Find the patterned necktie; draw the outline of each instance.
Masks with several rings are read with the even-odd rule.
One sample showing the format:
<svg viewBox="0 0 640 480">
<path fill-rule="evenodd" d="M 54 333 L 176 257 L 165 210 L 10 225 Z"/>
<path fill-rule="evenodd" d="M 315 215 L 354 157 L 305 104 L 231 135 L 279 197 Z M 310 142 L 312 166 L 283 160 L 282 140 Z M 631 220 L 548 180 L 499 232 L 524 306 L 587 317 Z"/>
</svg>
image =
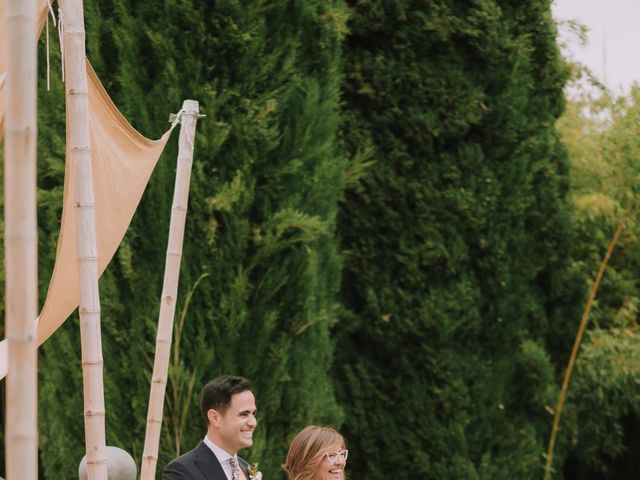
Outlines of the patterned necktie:
<svg viewBox="0 0 640 480">
<path fill-rule="evenodd" d="M 242 476 L 241 475 L 239 466 L 235 458 L 234 457 L 230 457 L 229 459 L 229 463 L 231 467 L 232 476 L 232 480 L 242 480 Z"/>
</svg>

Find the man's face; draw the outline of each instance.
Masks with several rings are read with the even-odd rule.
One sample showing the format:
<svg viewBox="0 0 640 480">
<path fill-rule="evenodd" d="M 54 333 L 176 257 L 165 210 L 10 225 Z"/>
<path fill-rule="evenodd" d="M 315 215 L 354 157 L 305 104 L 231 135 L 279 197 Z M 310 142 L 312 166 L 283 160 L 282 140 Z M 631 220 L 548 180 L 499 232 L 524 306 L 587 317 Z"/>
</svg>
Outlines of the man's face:
<svg viewBox="0 0 640 480">
<path fill-rule="evenodd" d="M 255 398 L 251 391 L 247 390 L 231 396 L 231 402 L 229 406 L 222 415 L 214 410 L 209 410 L 210 426 L 210 430 L 213 429 L 213 441 L 230 454 L 235 454 L 238 450 L 252 446 L 253 442 L 253 432 L 257 426 Z"/>
</svg>

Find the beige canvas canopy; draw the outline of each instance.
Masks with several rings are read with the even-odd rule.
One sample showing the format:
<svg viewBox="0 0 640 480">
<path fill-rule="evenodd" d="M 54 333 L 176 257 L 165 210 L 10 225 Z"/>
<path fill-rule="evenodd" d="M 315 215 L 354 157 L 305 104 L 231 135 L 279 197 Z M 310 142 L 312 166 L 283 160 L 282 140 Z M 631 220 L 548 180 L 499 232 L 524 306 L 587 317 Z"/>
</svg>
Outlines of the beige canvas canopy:
<svg viewBox="0 0 640 480">
<path fill-rule="evenodd" d="M 149 140 L 134 129 L 121 114 L 111 100 L 88 61 L 86 61 L 88 84 L 90 137 L 92 146 L 92 157 L 96 220 L 96 230 L 99 274 L 103 273 L 123 238 L 154 168 L 165 146 L 173 126 L 159 140 Z M 37 333 L 39 345 L 46 341 L 79 305 L 79 284 L 76 254 L 76 224 L 74 216 L 74 173 L 67 150 L 65 172 L 63 211 L 55 264 L 45 303 L 38 320 Z M 6 375 L 8 364 L 6 339 L 0 342 L 0 379 Z M 5 72 L 6 44 L 0 35 L 0 78 Z M 3 88 L 0 85 L 0 135 L 1 139 L 5 107 Z M 48 1 L 40 1 L 40 24 L 43 25 L 47 15 Z M 4 14 L 6 0 L 0 0 L 0 19 Z"/>
</svg>

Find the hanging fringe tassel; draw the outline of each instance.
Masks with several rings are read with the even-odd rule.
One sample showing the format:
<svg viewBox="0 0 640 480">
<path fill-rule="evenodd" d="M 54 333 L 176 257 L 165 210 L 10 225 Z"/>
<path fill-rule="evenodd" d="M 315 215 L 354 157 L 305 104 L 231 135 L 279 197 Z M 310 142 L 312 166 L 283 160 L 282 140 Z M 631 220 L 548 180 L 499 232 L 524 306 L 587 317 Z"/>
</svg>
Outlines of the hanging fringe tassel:
<svg viewBox="0 0 640 480">
<path fill-rule="evenodd" d="M 61 55 L 61 62 L 62 82 L 65 83 L 64 54 L 64 14 L 62 9 L 59 4 L 58 9 L 58 31 L 60 47 Z"/>
<path fill-rule="evenodd" d="M 49 12 L 47 16 L 46 25 L 46 62 L 47 66 L 46 69 L 47 87 L 47 91 L 50 91 L 50 54 L 49 31 L 49 15 L 52 19 L 54 27 L 56 27 L 56 20 L 54 11 L 52 5 L 51 0 L 47 0 Z"/>
<path fill-rule="evenodd" d="M 49 13 L 47 16 L 45 27 L 46 31 L 46 65 L 47 91 L 50 91 L 50 50 L 49 27 L 49 17 L 51 17 L 54 27 L 58 27 L 59 36 L 61 40 L 63 38 L 60 35 L 60 28 L 62 16 L 62 11 L 59 6 L 59 11 L 60 21 L 57 23 L 55 14 L 51 0 L 47 0 L 48 7 Z M 62 41 L 60 41 L 61 56 L 62 56 L 63 46 Z M 64 81 L 64 66 L 62 66 L 62 71 L 63 83 Z"/>
</svg>

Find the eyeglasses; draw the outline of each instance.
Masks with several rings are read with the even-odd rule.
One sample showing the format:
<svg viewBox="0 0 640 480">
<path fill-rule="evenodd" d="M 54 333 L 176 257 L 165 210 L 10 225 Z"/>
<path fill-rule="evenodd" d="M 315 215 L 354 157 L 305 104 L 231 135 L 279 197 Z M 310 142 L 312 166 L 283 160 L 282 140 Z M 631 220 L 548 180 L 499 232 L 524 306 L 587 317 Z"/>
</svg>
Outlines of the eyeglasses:
<svg viewBox="0 0 640 480">
<path fill-rule="evenodd" d="M 329 461 L 329 462 L 334 463 L 340 458 L 342 461 L 346 461 L 348 457 L 348 450 L 344 449 L 335 453 L 326 453 L 323 457 Z"/>
</svg>

